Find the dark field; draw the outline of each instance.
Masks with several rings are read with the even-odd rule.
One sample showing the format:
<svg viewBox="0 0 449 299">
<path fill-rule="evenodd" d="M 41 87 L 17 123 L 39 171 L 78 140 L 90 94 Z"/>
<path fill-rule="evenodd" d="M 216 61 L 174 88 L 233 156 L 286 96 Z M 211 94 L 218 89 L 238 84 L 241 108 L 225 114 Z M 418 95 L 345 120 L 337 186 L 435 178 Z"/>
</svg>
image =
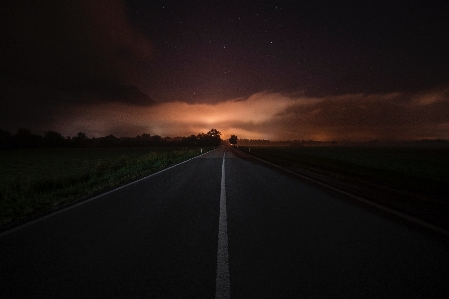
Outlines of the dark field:
<svg viewBox="0 0 449 299">
<path fill-rule="evenodd" d="M 178 148 L 99 148 L 10 150 L 0 151 L 0 230 L 10 226 L 49 212 L 53 210 L 111 189 L 155 172 L 200 154 L 200 148 Z M 203 148 L 203 152 L 208 150 Z"/>
<path fill-rule="evenodd" d="M 309 176 L 350 192 L 419 218 L 444 228 L 449 228 L 449 168 L 449 148 L 413 147 L 333 147 L 329 146 L 311 147 L 250 147 L 250 154 L 293 171 Z M 248 147 L 238 147 L 243 151 L 248 153 Z"/>
</svg>

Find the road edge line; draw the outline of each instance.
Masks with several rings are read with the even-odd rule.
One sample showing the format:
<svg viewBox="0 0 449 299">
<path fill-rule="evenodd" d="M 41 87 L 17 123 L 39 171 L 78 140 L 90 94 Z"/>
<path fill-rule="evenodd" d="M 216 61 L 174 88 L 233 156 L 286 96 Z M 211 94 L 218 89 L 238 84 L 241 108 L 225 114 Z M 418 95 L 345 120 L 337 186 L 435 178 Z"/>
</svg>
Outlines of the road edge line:
<svg viewBox="0 0 449 299">
<path fill-rule="evenodd" d="M 159 171 L 151 174 L 144 177 L 115 188 L 106 192 L 87 199 L 74 204 L 51 213 L 30 221 L 22 224 L 16 227 L 0 232 L 0 238 L 15 232 L 26 227 L 37 223 L 46 219 L 74 208 L 114 192 L 134 184 L 159 174 L 170 169 L 200 157 L 218 149 L 219 147 L 216 148 L 204 153 L 166 168 Z"/>
<path fill-rule="evenodd" d="M 307 176 L 282 167 L 249 154 L 237 149 L 241 153 L 275 167 L 294 175 L 301 178 L 322 186 L 331 190 L 362 202 L 368 205 L 372 206 L 381 210 L 389 213 L 413 223 L 420 225 L 435 232 L 440 233 L 448 237 L 449 237 L 449 231 L 435 225 L 429 223 L 417 218 L 400 212 L 369 200 L 359 196 L 343 190 L 323 182 Z"/>
</svg>

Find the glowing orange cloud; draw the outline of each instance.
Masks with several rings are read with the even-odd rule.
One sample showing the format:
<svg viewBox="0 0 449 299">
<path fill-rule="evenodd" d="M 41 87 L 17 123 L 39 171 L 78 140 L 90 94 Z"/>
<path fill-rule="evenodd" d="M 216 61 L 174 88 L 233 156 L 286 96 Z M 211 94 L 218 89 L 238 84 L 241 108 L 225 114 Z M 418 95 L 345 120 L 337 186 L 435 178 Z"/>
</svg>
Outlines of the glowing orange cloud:
<svg viewBox="0 0 449 299">
<path fill-rule="evenodd" d="M 144 133 L 157 134 L 163 136 L 186 136 L 203 132 L 215 128 L 222 132 L 224 138 L 229 138 L 231 134 L 235 134 L 240 138 L 281 140 L 289 139 L 340 140 L 398 139 L 449 138 L 449 99 L 447 90 L 416 95 L 398 93 L 382 94 L 353 94 L 315 98 L 297 96 L 285 94 L 264 92 L 255 94 L 245 99 L 233 99 L 212 104 L 199 103 L 193 104 L 176 101 L 146 107 L 115 102 L 74 107 L 70 116 L 60 117 L 60 126 L 72 134 L 79 131 L 85 132 L 90 136 L 103 136 L 109 134 L 120 136 L 133 136 Z"/>
</svg>

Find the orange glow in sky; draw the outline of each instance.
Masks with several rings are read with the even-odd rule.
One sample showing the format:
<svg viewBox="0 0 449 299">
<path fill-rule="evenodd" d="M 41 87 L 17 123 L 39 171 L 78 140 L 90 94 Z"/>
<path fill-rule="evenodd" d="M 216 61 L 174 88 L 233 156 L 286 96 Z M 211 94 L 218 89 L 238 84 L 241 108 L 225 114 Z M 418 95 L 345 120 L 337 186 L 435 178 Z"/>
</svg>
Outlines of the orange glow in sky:
<svg viewBox="0 0 449 299">
<path fill-rule="evenodd" d="M 199 103 L 193 104 L 177 101 L 162 103 L 151 106 L 132 105 L 120 103 L 109 103 L 72 107 L 70 116 L 61 117 L 60 126 L 66 128 L 68 133 L 82 131 L 91 136 L 104 136 L 111 133 L 117 136 L 134 136 L 146 133 L 175 137 L 208 132 L 212 128 L 216 128 L 223 133 L 223 138 L 229 138 L 232 133 L 240 138 L 282 140 L 343 140 L 398 139 L 449 138 L 449 101 L 446 90 L 413 96 L 400 93 L 378 94 L 349 94 L 341 96 L 314 98 L 277 93 L 261 92 L 247 98 L 233 99 L 212 104 Z"/>
</svg>

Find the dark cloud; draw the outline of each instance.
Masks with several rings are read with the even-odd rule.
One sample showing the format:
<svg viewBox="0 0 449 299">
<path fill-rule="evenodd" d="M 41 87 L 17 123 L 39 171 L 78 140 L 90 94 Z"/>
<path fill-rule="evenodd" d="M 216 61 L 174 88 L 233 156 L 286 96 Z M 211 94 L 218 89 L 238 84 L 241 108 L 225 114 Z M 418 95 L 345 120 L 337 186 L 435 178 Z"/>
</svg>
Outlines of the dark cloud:
<svg viewBox="0 0 449 299">
<path fill-rule="evenodd" d="M 6 1 L 2 3 L 2 15 L 0 23 L 2 40 L 0 86 L 2 93 L 2 101 L 0 105 L 1 126 L 8 128 L 19 126 L 43 128 L 53 126 L 55 112 L 66 109 L 73 105 L 100 102 L 126 102 L 131 104 L 150 105 L 155 102 L 133 85 L 143 68 L 151 61 L 152 47 L 147 38 L 138 32 L 127 20 L 125 4 L 121 1 L 96 1 L 82 0 L 52 1 L 43 1 Z"/>
<path fill-rule="evenodd" d="M 75 128 L 72 127 L 69 120 L 73 120 L 73 116 L 78 106 L 103 104 L 104 105 L 122 103 L 139 107 L 148 107 L 154 105 L 155 101 L 134 86 L 120 85 L 112 85 L 108 89 L 101 92 L 85 91 L 79 91 L 75 92 L 33 83 L 24 84 L 14 81 L 0 82 L 0 88 L 2 91 L 2 96 L 4 100 L 0 102 L 0 127 L 4 129 L 14 131 L 21 127 L 32 128 L 35 133 L 41 133 L 47 130 L 52 129 L 66 132 L 66 134 L 71 134 L 70 130 L 65 130 L 64 125 L 73 129 L 71 130 L 81 131 L 86 129 L 85 127 Z M 103 114 L 101 117 L 106 121 L 109 121 L 108 115 Z M 122 127 L 126 128 L 132 125 L 120 122 Z M 64 126 L 60 126 L 62 121 Z M 89 132 L 93 128 L 88 128 Z M 75 117 L 83 117 L 78 115 Z"/>
<path fill-rule="evenodd" d="M 351 94 L 339 96 L 316 98 L 310 104 L 298 103 L 289 106 L 275 116 L 268 126 L 284 128 L 286 136 L 293 138 L 302 134 L 303 138 L 318 139 L 335 139 L 339 140 L 346 139 L 364 140 L 375 139 L 391 139 L 396 140 L 430 138 L 449 138 L 449 116 L 446 112 L 449 108 L 449 102 L 448 87 L 443 89 L 424 92 L 420 94 L 408 93 L 373 94 L 369 95 L 363 94 Z"/>
<path fill-rule="evenodd" d="M 148 63 L 151 56 L 152 48 L 147 39 L 142 35 L 135 31 L 126 19 L 126 8 L 121 1 L 90 1 L 86 0 L 48 1 L 7 1 L 2 9 L 2 75 L 15 79 L 45 84 L 67 89 L 76 89 L 101 90 L 111 85 L 129 83 L 133 76 L 134 66 L 144 63 Z"/>
</svg>

